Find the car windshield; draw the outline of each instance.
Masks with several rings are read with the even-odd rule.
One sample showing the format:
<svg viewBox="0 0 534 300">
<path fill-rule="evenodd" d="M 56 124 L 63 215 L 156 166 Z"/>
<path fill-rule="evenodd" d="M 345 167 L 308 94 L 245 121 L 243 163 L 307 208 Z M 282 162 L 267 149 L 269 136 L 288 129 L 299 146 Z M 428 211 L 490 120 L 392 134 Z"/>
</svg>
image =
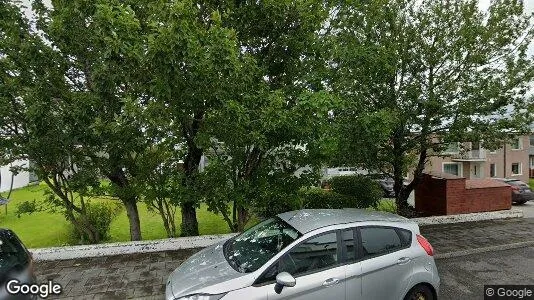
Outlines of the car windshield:
<svg viewBox="0 0 534 300">
<path fill-rule="evenodd" d="M 299 238 L 301 234 L 295 229 L 281 219 L 276 217 L 264 221 L 251 228 L 234 238 L 227 241 L 224 246 L 224 251 L 225 257 L 232 267 L 238 271 L 244 273 L 252 272 L 258 269 L 274 256 L 294 241 Z"/>
<path fill-rule="evenodd" d="M 29 260 L 29 256 L 26 250 L 17 237 L 10 231 L 0 231 L 0 275 L 5 273 L 14 268 L 18 268 L 23 267 L 27 264 Z"/>
</svg>

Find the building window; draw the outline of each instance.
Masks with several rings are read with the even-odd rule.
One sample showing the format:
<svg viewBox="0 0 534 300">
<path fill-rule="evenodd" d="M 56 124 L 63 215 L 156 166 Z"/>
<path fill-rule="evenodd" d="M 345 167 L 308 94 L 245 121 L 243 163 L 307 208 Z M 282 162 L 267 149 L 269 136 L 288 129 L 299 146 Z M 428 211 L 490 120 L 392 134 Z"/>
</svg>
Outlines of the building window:
<svg viewBox="0 0 534 300">
<path fill-rule="evenodd" d="M 459 144 L 458 142 L 454 142 L 452 143 L 448 143 L 446 146 L 445 150 L 442 152 L 445 154 L 458 154 L 459 152 Z"/>
<path fill-rule="evenodd" d="M 534 169 L 534 156 L 531 156 L 530 159 L 530 168 L 533 169 Z"/>
<path fill-rule="evenodd" d="M 534 147 L 534 135 L 531 135 L 529 139 L 530 139 L 530 147 Z"/>
<path fill-rule="evenodd" d="M 490 164 L 490 177 L 496 177 L 496 165 L 497 164 L 494 163 Z"/>
<path fill-rule="evenodd" d="M 515 139 L 511 145 L 513 151 L 514 150 L 521 150 L 522 148 L 522 142 L 521 138 L 516 138 L 518 139 Z"/>
<path fill-rule="evenodd" d="M 443 163 L 443 169 L 442 167 L 443 173 L 445 173 L 450 174 L 458 176 L 462 176 L 461 173 L 461 165 L 457 163 Z"/>
<path fill-rule="evenodd" d="M 512 163 L 512 175 L 522 175 L 521 164 L 522 163 Z"/>
</svg>

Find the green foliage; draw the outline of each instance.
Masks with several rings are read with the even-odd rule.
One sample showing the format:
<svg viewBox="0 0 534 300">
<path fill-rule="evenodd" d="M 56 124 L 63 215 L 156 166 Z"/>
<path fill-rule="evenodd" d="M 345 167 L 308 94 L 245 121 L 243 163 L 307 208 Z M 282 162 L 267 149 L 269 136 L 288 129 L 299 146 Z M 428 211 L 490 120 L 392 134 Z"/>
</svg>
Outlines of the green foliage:
<svg viewBox="0 0 534 300">
<path fill-rule="evenodd" d="M 379 204 L 383 192 L 379 185 L 373 179 L 363 176 L 356 175 L 352 176 L 338 176 L 328 180 L 332 190 L 327 190 L 316 188 L 310 188 L 301 190 L 300 195 L 300 202 L 301 208 L 328 208 L 332 209 L 351 208 L 376 208 Z"/>
<path fill-rule="evenodd" d="M 98 242 L 105 241 L 109 239 L 110 226 L 114 219 L 121 213 L 122 209 L 121 205 L 115 202 L 92 202 L 86 204 L 86 212 L 84 216 L 77 216 L 76 218 L 78 222 L 86 221 L 95 227 L 101 241 L 95 241 Z M 70 224 L 69 227 L 70 237 L 76 242 L 86 243 L 91 240 L 89 236 L 78 228 Z"/>
<path fill-rule="evenodd" d="M 371 178 L 359 175 L 353 175 L 349 176 L 337 176 L 330 179 L 329 182 L 333 192 L 344 196 L 348 198 L 348 207 L 365 208 L 372 207 L 376 207 L 383 194 L 383 190 L 377 182 Z"/>
<path fill-rule="evenodd" d="M 253 214 L 264 219 L 272 217 L 280 213 L 300 209 L 302 206 L 302 201 L 297 192 L 293 189 L 299 186 L 298 185 L 292 186 L 290 190 L 285 191 L 272 185 L 268 187 L 270 188 L 263 191 L 258 198 L 253 201 L 250 209 Z"/>
<path fill-rule="evenodd" d="M 26 214 L 31 215 L 31 214 L 36 212 L 41 211 L 40 208 L 37 203 L 36 200 L 26 201 L 17 204 L 15 213 L 19 219 L 21 215 Z"/>
<path fill-rule="evenodd" d="M 376 208 L 374 208 L 378 211 L 394 213 L 396 213 L 396 207 L 395 202 L 391 199 L 384 199 L 380 200 Z"/>
<path fill-rule="evenodd" d="M 214 184 L 202 189 L 206 194 L 204 198 L 212 210 L 221 213 L 232 230 L 242 230 L 251 214 L 267 217 L 294 207 L 294 203 L 298 198 L 297 191 L 302 187 L 314 185 L 327 149 L 325 141 L 328 124 L 328 112 L 333 102 L 333 97 L 323 90 L 319 77 L 323 63 L 320 59 L 321 47 L 319 31 L 329 14 L 322 1 L 308 0 L 268 1 L 256 2 L 218 1 L 226 13 L 222 15 L 222 23 L 235 30 L 237 42 L 243 58 L 243 66 L 234 88 L 234 95 L 206 117 L 206 133 L 200 140 L 210 163 L 203 176 L 212 179 L 203 179 Z"/>
<path fill-rule="evenodd" d="M 301 192 L 301 196 L 302 208 L 317 209 L 322 209 L 326 208 L 331 209 L 339 209 L 351 207 L 351 201 L 350 197 L 332 191 L 315 188 L 311 188 Z"/>
<path fill-rule="evenodd" d="M 332 34 L 325 37 L 332 62 L 329 76 L 333 90 L 341 99 L 343 105 L 333 111 L 339 150 L 338 161 L 340 165 L 357 166 L 387 174 L 395 180 L 397 188 L 397 207 L 400 213 L 407 205 L 407 198 L 418 182 L 429 157 L 440 154 L 449 142 L 472 142 L 483 141 L 490 147 L 495 147 L 510 138 L 509 132 L 524 132 L 534 117 L 534 103 L 527 93 L 534 78 L 533 57 L 526 52 L 533 38 L 532 15 L 524 12 L 524 1 L 492 1 L 488 10 L 480 11 L 476 0 L 432 1 L 382 0 L 378 1 L 349 1 L 335 4 L 336 13 L 330 21 Z M 414 181 L 405 188 L 401 185 L 407 170 L 414 170 Z"/>
</svg>

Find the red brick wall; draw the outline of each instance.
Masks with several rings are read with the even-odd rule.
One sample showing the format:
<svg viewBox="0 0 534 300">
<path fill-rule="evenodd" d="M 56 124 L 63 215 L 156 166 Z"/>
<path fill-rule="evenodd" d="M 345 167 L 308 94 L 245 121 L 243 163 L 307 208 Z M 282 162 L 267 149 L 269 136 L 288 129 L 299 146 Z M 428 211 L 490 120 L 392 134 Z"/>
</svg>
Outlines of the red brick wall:
<svg viewBox="0 0 534 300">
<path fill-rule="evenodd" d="M 444 179 L 432 179 L 431 176 L 425 175 L 421 183 L 417 187 L 415 191 L 415 209 L 420 212 L 429 213 L 433 215 L 441 215 L 446 214 L 446 193 L 447 181 Z"/>
<path fill-rule="evenodd" d="M 511 209 L 511 188 L 508 186 L 465 189 L 466 180 L 464 178 L 452 179 L 448 179 L 434 178 L 429 175 L 424 175 L 423 182 L 416 188 L 415 195 L 415 206 L 416 210 L 426 215 L 445 215 L 467 213 L 502 210 Z"/>
</svg>

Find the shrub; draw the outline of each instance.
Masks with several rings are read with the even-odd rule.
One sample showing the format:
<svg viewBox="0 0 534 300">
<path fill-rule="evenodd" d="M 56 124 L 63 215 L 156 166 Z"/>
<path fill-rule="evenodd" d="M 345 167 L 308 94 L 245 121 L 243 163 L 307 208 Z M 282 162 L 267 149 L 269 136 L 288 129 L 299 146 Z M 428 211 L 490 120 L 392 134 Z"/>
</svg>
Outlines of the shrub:
<svg viewBox="0 0 534 300">
<path fill-rule="evenodd" d="M 40 206 L 39 208 L 35 200 L 32 201 L 25 201 L 17 205 L 15 214 L 16 214 L 19 219 L 22 214 L 26 214 L 30 215 L 33 213 L 40 211 Z"/>
<path fill-rule="evenodd" d="M 268 195 L 271 197 L 262 197 L 261 201 L 255 202 L 252 211 L 257 217 L 263 220 L 271 217 L 275 216 L 280 213 L 300 209 L 302 205 L 301 200 L 297 195 L 292 195 L 282 194 L 280 195 Z"/>
<path fill-rule="evenodd" d="M 303 208 L 316 209 L 326 208 L 331 209 L 338 209 L 347 207 L 349 201 L 348 197 L 332 191 L 314 188 L 301 192 L 301 200 Z"/>
<path fill-rule="evenodd" d="M 346 207 L 363 208 L 374 207 L 376 208 L 383 194 L 382 189 L 378 183 L 371 178 L 360 175 L 352 175 L 350 176 L 340 176 L 334 177 L 328 181 L 333 191 L 334 192 L 348 197 Z"/>
<path fill-rule="evenodd" d="M 111 223 L 114 219 L 122 210 L 122 206 L 117 203 L 113 202 L 97 202 L 93 203 L 88 203 L 86 207 L 86 217 L 89 223 L 93 225 L 98 233 L 100 237 L 100 241 L 103 241 L 109 239 L 109 231 Z M 72 238 L 83 243 L 90 240 L 86 233 L 83 233 L 78 230 L 71 224 L 69 224 L 71 235 Z M 78 220 L 79 220 L 80 216 L 77 216 Z"/>
</svg>

